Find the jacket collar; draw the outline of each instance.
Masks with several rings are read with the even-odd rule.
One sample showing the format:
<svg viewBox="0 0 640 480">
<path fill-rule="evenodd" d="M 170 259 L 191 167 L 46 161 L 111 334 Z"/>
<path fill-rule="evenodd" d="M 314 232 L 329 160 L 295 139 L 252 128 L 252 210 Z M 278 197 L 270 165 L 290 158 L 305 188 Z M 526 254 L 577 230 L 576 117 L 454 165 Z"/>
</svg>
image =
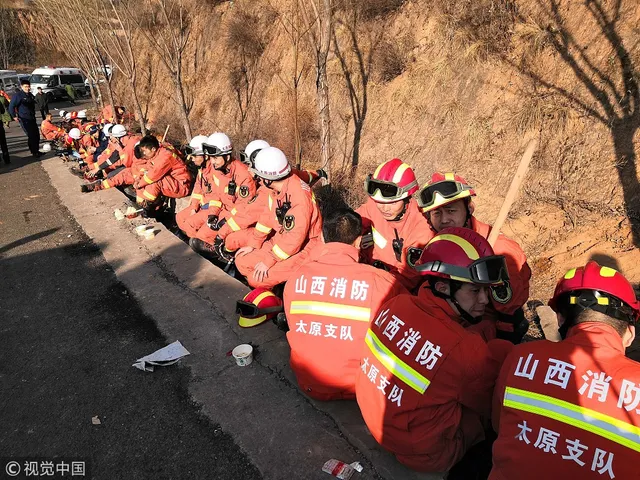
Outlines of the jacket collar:
<svg viewBox="0 0 640 480">
<path fill-rule="evenodd" d="M 337 256 L 344 257 L 347 262 L 350 260 L 354 263 L 358 263 L 359 259 L 359 250 L 352 245 L 336 242 L 329 242 L 331 243 L 326 243 L 314 249 L 314 256 L 319 263 L 335 263 L 335 261 L 324 261 L 323 257 L 328 256 L 333 258 Z"/>
<path fill-rule="evenodd" d="M 613 327 L 600 322 L 588 322 L 578 324 L 570 328 L 565 341 L 586 346 L 597 346 L 607 348 L 611 348 L 619 352 L 624 354 L 625 349 L 622 343 L 622 339 Z"/>
<path fill-rule="evenodd" d="M 440 310 L 454 322 L 459 324 L 466 328 L 470 324 L 467 322 L 454 311 L 453 308 L 446 299 L 438 297 L 434 294 L 426 281 L 419 288 L 417 296 L 420 301 L 424 306 L 428 306 L 430 308 L 435 308 Z"/>
</svg>

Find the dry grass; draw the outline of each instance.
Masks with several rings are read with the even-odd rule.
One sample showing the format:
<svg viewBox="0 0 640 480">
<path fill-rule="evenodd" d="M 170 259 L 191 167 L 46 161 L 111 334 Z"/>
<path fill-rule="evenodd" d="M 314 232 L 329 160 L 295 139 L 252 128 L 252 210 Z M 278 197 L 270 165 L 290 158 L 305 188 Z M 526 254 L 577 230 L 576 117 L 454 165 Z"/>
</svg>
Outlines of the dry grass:
<svg viewBox="0 0 640 480">
<path fill-rule="evenodd" d="M 372 20 L 390 15 L 402 7 L 406 2 L 406 0 L 351 0 L 352 2 L 349 6 L 349 2 L 346 3 L 346 8 L 357 8 L 361 16 L 365 20 Z"/>
<path fill-rule="evenodd" d="M 522 95 L 523 99 L 516 107 L 510 118 L 510 123 L 515 129 L 519 133 L 544 129 L 547 131 L 558 132 L 564 131 L 570 118 L 572 111 L 571 107 L 561 100 L 556 95 L 543 93 L 534 93 Z"/>
<path fill-rule="evenodd" d="M 514 28 L 514 33 L 513 38 L 514 44 L 522 46 L 523 53 L 535 56 L 539 54 L 549 45 L 550 37 L 550 32 L 531 17 L 529 17 L 526 21 L 517 23 Z"/>
<path fill-rule="evenodd" d="M 242 52 L 240 53 L 254 59 L 260 57 L 264 51 L 266 46 L 262 34 L 262 30 L 259 17 L 241 9 L 235 9 L 228 22 L 226 37 L 227 47 L 232 51 Z"/>
<path fill-rule="evenodd" d="M 374 70 L 382 83 L 386 83 L 401 75 L 407 67 L 407 57 L 405 47 L 401 42 L 395 39 L 386 39 L 379 44 L 374 57 Z"/>
</svg>

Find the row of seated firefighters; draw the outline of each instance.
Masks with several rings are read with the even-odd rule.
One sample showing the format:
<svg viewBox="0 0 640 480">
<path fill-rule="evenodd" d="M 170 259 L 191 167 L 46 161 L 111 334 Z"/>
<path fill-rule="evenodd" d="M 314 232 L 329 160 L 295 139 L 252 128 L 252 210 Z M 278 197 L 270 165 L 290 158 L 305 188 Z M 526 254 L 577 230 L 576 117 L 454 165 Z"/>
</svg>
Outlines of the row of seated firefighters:
<svg viewBox="0 0 640 480">
<path fill-rule="evenodd" d="M 95 124 L 82 119 L 68 129 L 45 125 L 49 140 L 60 140 L 80 157 L 79 173 L 93 182 L 83 185 L 83 192 L 133 185 L 139 205 L 153 214 L 165 197 L 182 198 L 191 191 L 190 204 L 175 217 L 194 250 L 215 261 L 232 264 L 254 290 L 237 303 L 241 327 L 253 327 L 271 319 L 286 331 L 291 350 L 291 365 L 302 391 L 319 401 L 356 399 L 370 433 L 401 462 L 418 471 L 448 472 L 450 478 L 489 478 L 499 479 L 580 476 L 584 478 L 639 478 L 634 460 L 640 450 L 640 366 L 623 354 L 633 341 L 640 308 L 631 284 L 618 272 L 593 262 L 571 270 L 559 281 L 550 305 L 557 313 L 562 342 L 543 341 L 520 343 L 529 326 L 522 309 L 528 299 L 531 271 L 520 245 L 500 234 L 493 248 L 486 240 L 492 228 L 473 217 L 475 190 L 459 175 L 435 173 L 421 189 L 412 168 L 397 158 L 383 163 L 364 180 L 368 201 L 355 211 L 334 199 L 320 210 L 311 186 L 325 172 L 293 170 L 282 151 L 259 139 L 249 143 L 238 160 L 233 159 L 231 141 L 224 133 L 193 137 L 185 152 L 198 169 L 194 184 L 180 152 L 152 136 L 132 136 L 123 125 Z"/>
</svg>

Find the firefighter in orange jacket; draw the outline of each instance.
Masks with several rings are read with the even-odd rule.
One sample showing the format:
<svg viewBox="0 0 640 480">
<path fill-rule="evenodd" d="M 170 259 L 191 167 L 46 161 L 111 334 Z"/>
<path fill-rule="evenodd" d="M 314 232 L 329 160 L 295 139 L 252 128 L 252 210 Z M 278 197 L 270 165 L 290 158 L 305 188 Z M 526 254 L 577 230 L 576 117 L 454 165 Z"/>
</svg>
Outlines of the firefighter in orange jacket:
<svg viewBox="0 0 640 480">
<path fill-rule="evenodd" d="M 45 119 L 41 125 L 41 131 L 42 135 L 46 140 L 51 141 L 55 141 L 63 138 L 65 134 L 65 130 L 64 129 L 53 124 L 52 119 L 52 113 L 47 113 Z"/>
<path fill-rule="evenodd" d="M 206 209 L 208 214 L 199 225 L 195 225 L 197 232 L 190 244 L 195 251 L 206 253 L 209 251 L 216 236 L 216 232 L 231 211 L 242 210 L 255 195 L 256 189 L 256 184 L 246 164 L 232 158 L 232 142 L 225 133 L 215 132 L 201 145 L 208 162 L 211 166 L 209 181 L 211 190 L 207 197 L 207 203 L 203 203 L 200 208 L 202 210 Z"/>
<path fill-rule="evenodd" d="M 126 128 L 122 125 L 115 125 L 110 131 L 110 140 L 109 147 L 94 164 L 90 172 L 84 175 L 89 179 L 98 178 L 102 180 L 80 186 L 81 192 L 97 191 L 110 188 L 132 185 L 142 176 L 146 161 L 142 158 L 136 158 L 135 154 L 136 146 L 141 140 L 140 136 L 127 134 Z"/>
<path fill-rule="evenodd" d="M 187 151 L 189 157 L 198 170 L 194 185 L 190 199 L 189 206 L 180 211 L 176 216 L 176 222 L 178 226 L 189 238 L 193 238 L 204 223 L 206 223 L 208 216 L 209 196 L 211 189 L 212 164 L 204 154 L 202 144 L 206 142 L 208 137 L 204 135 L 197 135 L 191 139 Z"/>
<path fill-rule="evenodd" d="M 268 147 L 261 150 L 256 157 L 253 172 L 270 191 L 266 207 L 254 228 L 242 230 L 244 239 L 238 242 L 239 248 L 235 253 L 236 270 L 246 277 L 249 284 L 253 287 L 271 288 L 286 281 L 308 256 L 309 252 L 318 244 L 321 231 L 322 223 L 314 197 L 309 186 L 293 173 L 284 153 L 275 147 Z"/>
<path fill-rule="evenodd" d="M 365 181 L 365 189 L 369 197 L 368 201 L 356 210 L 362 216 L 364 228 L 367 233 L 364 248 L 366 262 L 379 264 L 396 276 L 408 290 L 412 290 L 420 283 L 420 275 L 412 269 L 408 261 L 408 254 L 416 248 L 422 248 L 433 235 L 428 225 L 411 196 L 419 189 L 413 168 L 399 159 L 393 159 L 378 166 L 374 174 L 367 177 Z"/>
<path fill-rule="evenodd" d="M 188 195 L 193 180 L 183 161 L 175 152 L 160 145 L 158 139 L 152 135 L 147 135 L 141 139 L 137 147 L 141 156 L 145 163 L 142 177 L 137 178 L 133 185 L 136 190 L 136 198 L 138 205 L 144 209 L 147 215 L 153 216 L 163 201 L 163 197 L 176 198 L 181 198 Z"/>
<path fill-rule="evenodd" d="M 557 313 L 563 340 L 557 343 L 544 340 L 516 346 L 501 370 L 495 390 L 493 423 L 498 435 L 494 448 L 493 469 L 489 478 L 495 480 L 554 478 L 573 479 L 638 479 L 638 453 L 640 449 L 640 364 L 624 356 L 635 337 L 635 326 L 640 315 L 640 307 L 632 286 L 619 272 L 591 261 L 586 266 L 570 270 L 559 282 L 549 304 Z"/>
<path fill-rule="evenodd" d="M 234 208 L 223 212 L 224 214 L 217 223 L 217 230 L 210 228 L 202 228 L 197 236 L 206 243 L 207 255 L 212 254 L 227 262 L 232 256 L 230 252 L 240 248 L 240 243 L 244 241 L 245 234 L 242 230 L 252 227 L 257 223 L 262 212 L 268 208 L 268 201 L 270 189 L 260 185 L 260 177 L 254 176 L 256 187 L 256 194 L 240 208 Z M 270 146 L 265 140 L 252 140 L 240 155 L 242 160 L 250 169 L 254 168 L 255 158 L 260 150 Z M 299 170 L 292 167 L 292 172 L 310 186 L 321 178 L 328 178 L 325 170 Z M 221 250 L 220 245 L 226 240 L 228 251 Z"/>
<path fill-rule="evenodd" d="M 286 283 L 284 293 L 285 310 L 289 329 L 287 337 L 291 350 L 290 362 L 300 387 L 307 395 L 320 400 L 355 399 L 355 381 L 359 367 L 361 348 L 369 325 L 382 304 L 397 295 L 409 293 L 393 275 L 369 265 L 359 263 L 359 250 L 362 228 L 362 218 L 352 210 L 343 208 L 332 211 L 323 218 L 323 237 L 325 244 L 317 247 L 311 259 L 299 268 Z"/>
<path fill-rule="evenodd" d="M 509 272 L 509 281 L 491 290 L 492 307 L 488 313 L 483 335 L 488 339 L 498 337 L 518 343 L 528 328 L 528 323 L 524 318 L 522 307 L 528 300 L 531 271 L 525 254 L 518 244 L 500 233 L 494 245 L 494 252 L 505 256 Z M 473 216 L 475 208 L 472 197 L 476 195 L 475 190 L 461 177 L 452 173 L 435 173 L 429 182 L 420 191 L 417 196 L 418 203 L 435 233 L 448 227 L 468 227 L 487 239 L 492 227 L 482 222 Z"/>
<path fill-rule="evenodd" d="M 420 288 L 417 296 L 400 295 L 385 303 L 379 310 L 366 335 L 356 387 L 357 400 L 368 429 L 379 443 L 394 454 L 400 462 L 415 470 L 441 472 L 448 470 L 474 445 L 484 440 L 490 417 L 492 392 L 502 361 L 513 345 L 501 340 L 493 340 L 488 344 L 478 335 L 463 328 L 457 318 L 462 316 L 473 321 L 481 317 L 489 301 L 489 286 L 507 280 L 504 256 L 495 256 L 487 241 L 475 232 L 462 228 L 450 228 L 439 233 L 427 244 L 415 268 L 428 279 Z"/>
</svg>

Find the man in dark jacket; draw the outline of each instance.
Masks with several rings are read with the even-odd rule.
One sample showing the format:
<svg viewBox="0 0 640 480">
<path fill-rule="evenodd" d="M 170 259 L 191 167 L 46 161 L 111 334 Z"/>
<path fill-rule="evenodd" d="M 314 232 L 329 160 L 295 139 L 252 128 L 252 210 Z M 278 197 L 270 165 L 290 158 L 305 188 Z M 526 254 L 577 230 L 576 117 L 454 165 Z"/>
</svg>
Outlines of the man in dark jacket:
<svg viewBox="0 0 640 480">
<path fill-rule="evenodd" d="M 0 121 L 0 151 L 1 149 L 3 159 L 5 164 L 9 164 L 10 162 L 9 152 L 5 134 L 3 122 Z M 5 110 L 2 103 L 0 103 L 0 117 L 5 114 Z"/>
<path fill-rule="evenodd" d="M 29 149 L 32 155 L 37 158 L 41 156 L 39 149 L 40 134 L 37 124 L 35 110 L 35 96 L 30 92 L 31 86 L 29 80 L 23 79 L 21 82 L 21 89 L 15 92 L 9 104 L 9 112 L 14 119 L 20 123 L 28 138 L 28 143 Z"/>
<path fill-rule="evenodd" d="M 41 114 L 42 120 L 45 120 L 46 116 L 49 112 L 48 103 L 48 99 L 47 95 L 43 92 L 41 87 L 37 87 L 37 93 L 35 96 L 35 100 L 37 108 L 39 109 Z"/>
</svg>

